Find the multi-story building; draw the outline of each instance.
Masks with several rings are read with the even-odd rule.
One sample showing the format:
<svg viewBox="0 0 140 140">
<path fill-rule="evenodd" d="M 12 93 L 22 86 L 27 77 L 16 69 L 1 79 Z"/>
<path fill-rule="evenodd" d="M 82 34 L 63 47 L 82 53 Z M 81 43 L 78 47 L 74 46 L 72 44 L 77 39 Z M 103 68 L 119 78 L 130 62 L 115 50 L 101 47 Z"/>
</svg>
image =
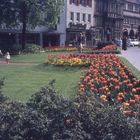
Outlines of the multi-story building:
<svg viewBox="0 0 140 140">
<path fill-rule="evenodd" d="M 123 21 L 123 0 L 95 0 L 95 20 L 96 34 L 96 38 L 98 39 L 110 41 L 116 38 L 120 38 L 121 36 Z"/>
<path fill-rule="evenodd" d="M 123 28 L 124 32 L 128 32 L 127 33 L 130 37 L 131 38 L 137 37 L 138 35 L 138 28 L 140 25 L 140 0 L 125 0 L 124 9 L 123 16 L 124 14 L 124 19 Z"/>
<path fill-rule="evenodd" d="M 39 44 L 44 47 L 48 46 L 73 44 L 76 42 L 80 32 L 85 32 L 86 34 L 87 41 L 87 45 L 91 45 L 93 40 L 92 40 L 94 35 L 96 36 L 96 40 L 102 40 L 111 41 L 111 40 L 120 38 L 123 34 L 123 32 L 124 32 L 131 35 L 137 36 L 137 34 L 138 26 L 140 30 L 140 0 L 64 0 L 64 5 L 59 17 L 58 24 L 53 29 L 49 29 L 45 27 L 37 27 L 33 30 L 28 30 L 27 39 L 27 43 L 34 43 Z M 8 29 L 4 27 L 0 29 L 0 44 L 1 46 L 1 42 L 7 42 L 8 44 L 21 42 L 21 28 L 15 29 Z"/>
<path fill-rule="evenodd" d="M 81 32 L 85 32 L 87 36 L 87 43 L 91 41 L 91 36 L 90 31 L 92 27 L 93 27 L 95 23 L 94 22 L 94 0 L 65 0 L 64 3 L 64 9 L 60 16 L 60 21 L 58 25 L 57 24 L 57 29 L 63 32 L 62 36 L 61 34 L 60 37 L 60 45 L 63 44 L 71 44 L 75 43 L 80 33 Z"/>
</svg>

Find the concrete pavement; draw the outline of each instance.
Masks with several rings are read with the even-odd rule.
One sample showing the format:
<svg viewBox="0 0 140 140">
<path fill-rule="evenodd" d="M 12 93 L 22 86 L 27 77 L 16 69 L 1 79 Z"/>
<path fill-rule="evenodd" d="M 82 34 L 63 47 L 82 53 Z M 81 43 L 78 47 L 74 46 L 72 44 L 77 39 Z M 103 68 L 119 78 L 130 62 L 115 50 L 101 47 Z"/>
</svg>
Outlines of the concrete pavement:
<svg viewBox="0 0 140 140">
<path fill-rule="evenodd" d="M 140 47 L 128 47 L 126 51 L 122 50 L 121 51 L 121 56 L 125 58 L 135 67 L 139 70 L 140 70 Z"/>
</svg>

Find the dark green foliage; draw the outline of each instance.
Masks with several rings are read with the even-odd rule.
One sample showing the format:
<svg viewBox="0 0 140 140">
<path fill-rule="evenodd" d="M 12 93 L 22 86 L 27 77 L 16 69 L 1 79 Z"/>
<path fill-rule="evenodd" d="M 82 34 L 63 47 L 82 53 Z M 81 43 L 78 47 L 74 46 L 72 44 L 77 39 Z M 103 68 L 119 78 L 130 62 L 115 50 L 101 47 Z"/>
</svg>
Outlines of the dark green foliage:
<svg viewBox="0 0 140 140">
<path fill-rule="evenodd" d="M 88 97 L 82 96 L 78 99 L 74 101 L 70 101 L 63 98 L 55 94 L 57 92 L 49 87 L 45 87 L 47 88 L 44 88 L 39 92 L 34 95 L 28 104 L 31 107 L 35 108 L 42 113 L 45 113 L 50 120 L 50 125 L 48 138 L 51 139 L 67 139 L 92 140 L 122 140 L 135 139 L 139 137 L 139 133 L 140 129 L 138 126 L 138 118 L 136 122 L 136 123 L 130 122 L 127 117 L 124 116 L 120 111 L 113 107 L 105 106 L 99 102 L 98 102 L 92 97 Z M 129 118 L 130 120 L 133 118 Z"/>
<path fill-rule="evenodd" d="M 25 49 L 22 51 L 25 53 L 36 53 L 40 51 L 41 46 L 34 44 L 26 44 Z"/>
<path fill-rule="evenodd" d="M 0 81 L 0 104 L 7 100 L 7 96 L 6 98 L 2 93 L 2 86 L 4 86 L 4 78 L 1 78 Z"/>
<path fill-rule="evenodd" d="M 44 139 L 45 135 L 47 135 L 48 129 L 48 125 L 49 123 L 46 117 L 36 111 L 29 108 L 28 108 L 22 104 L 14 102 L 6 102 L 2 104 L 0 104 L 0 140 L 40 140 Z"/>
<path fill-rule="evenodd" d="M 63 0 L 1 0 L 0 3 L 0 25 L 6 25 L 6 27 L 17 27 L 22 26 L 21 31 L 22 29 L 22 47 L 23 51 L 25 49 L 26 39 L 26 35 L 27 29 L 35 28 L 38 25 L 44 25 L 48 27 L 48 28 L 55 25 L 57 22 L 59 14 L 63 4 Z"/>
<path fill-rule="evenodd" d="M 82 125 L 77 116 L 74 115 L 78 113 L 77 112 L 75 109 L 75 105 L 72 101 L 65 99 L 62 97 L 57 95 L 55 90 L 51 87 L 43 87 L 41 91 L 33 95 L 31 99 L 28 104 L 28 106 L 38 110 L 40 112 L 46 114 L 46 115 L 50 120 L 50 127 L 48 133 L 50 135 L 46 136 L 50 139 L 84 139 L 88 138 L 88 136 L 84 130 L 83 131 Z M 54 82 L 50 83 L 53 84 L 53 83 Z"/>
<path fill-rule="evenodd" d="M 38 92 L 33 95 L 27 105 L 24 105 L 20 103 L 6 101 L 0 104 L 0 140 L 61 140 L 140 140 L 140 117 L 127 117 L 122 114 L 118 109 L 103 104 L 96 100 L 92 95 L 88 97 L 84 94 L 80 95 L 74 100 L 69 100 L 62 97 L 58 95 L 54 88 L 54 84 L 55 80 L 50 82 L 50 85 L 43 88 Z"/>
<path fill-rule="evenodd" d="M 19 44 L 15 44 L 12 46 L 11 53 L 15 55 L 20 54 L 21 50 L 22 50 L 22 46 Z"/>
</svg>

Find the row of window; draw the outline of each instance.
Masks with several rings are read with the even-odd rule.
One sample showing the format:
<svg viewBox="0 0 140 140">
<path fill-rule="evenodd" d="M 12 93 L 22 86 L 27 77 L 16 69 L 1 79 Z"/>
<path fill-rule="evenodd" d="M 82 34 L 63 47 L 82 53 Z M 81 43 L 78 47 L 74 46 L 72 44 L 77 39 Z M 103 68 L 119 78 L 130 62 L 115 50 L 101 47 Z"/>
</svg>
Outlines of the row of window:
<svg viewBox="0 0 140 140">
<path fill-rule="evenodd" d="M 101 27 L 103 26 L 103 19 L 100 17 L 96 17 L 95 21 L 95 25 Z M 121 28 L 122 23 L 120 21 L 116 21 L 115 24 L 116 29 L 117 28 Z"/>
<path fill-rule="evenodd" d="M 69 0 L 69 1 L 70 4 L 74 4 L 78 6 L 79 5 L 81 5 L 85 7 L 87 6 L 92 7 L 92 0 Z"/>
<path fill-rule="evenodd" d="M 81 22 L 79 21 L 87 22 L 91 22 L 91 14 L 79 13 L 80 12 L 74 13 L 75 12 L 70 12 L 70 20 L 74 22 L 76 18 L 76 21 Z"/>
<path fill-rule="evenodd" d="M 127 10 L 128 11 L 140 13 L 140 5 L 138 4 L 130 3 L 126 3 L 124 6 L 124 10 Z"/>
<path fill-rule="evenodd" d="M 108 12 L 113 13 L 115 13 L 121 15 L 123 14 L 123 7 L 122 9 L 121 4 L 114 3 L 110 3 L 112 4 L 109 4 L 108 8 Z"/>
<path fill-rule="evenodd" d="M 124 24 L 130 24 L 139 25 L 140 23 L 140 19 L 136 18 L 126 17 L 124 17 Z"/>
</svg>

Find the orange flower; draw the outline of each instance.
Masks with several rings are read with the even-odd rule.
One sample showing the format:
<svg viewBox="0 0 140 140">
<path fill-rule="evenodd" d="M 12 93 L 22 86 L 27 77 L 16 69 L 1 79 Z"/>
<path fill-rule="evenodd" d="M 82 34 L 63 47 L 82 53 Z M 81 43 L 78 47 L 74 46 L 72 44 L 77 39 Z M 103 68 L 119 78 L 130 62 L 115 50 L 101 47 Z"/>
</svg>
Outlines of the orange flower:
<svg viewBox="0 0 140 140">
<path fill-rule="evenodd" d="M 124 102 L 123 105 L 125 107 L 129 107 L 131 105 L 127 102 Z"/>
<path fill-rule="evenodd" d="M 118 96 L 124 98 L 124 94 L 125 93 L 122 92 L 118 93 Z"/>
<path fill-rule="evenodd" d="M 101 95 L 100 97 L 101 101 L 106 102 L 107 102 L 107 98 L 106 95 Z"/>
</svg>

